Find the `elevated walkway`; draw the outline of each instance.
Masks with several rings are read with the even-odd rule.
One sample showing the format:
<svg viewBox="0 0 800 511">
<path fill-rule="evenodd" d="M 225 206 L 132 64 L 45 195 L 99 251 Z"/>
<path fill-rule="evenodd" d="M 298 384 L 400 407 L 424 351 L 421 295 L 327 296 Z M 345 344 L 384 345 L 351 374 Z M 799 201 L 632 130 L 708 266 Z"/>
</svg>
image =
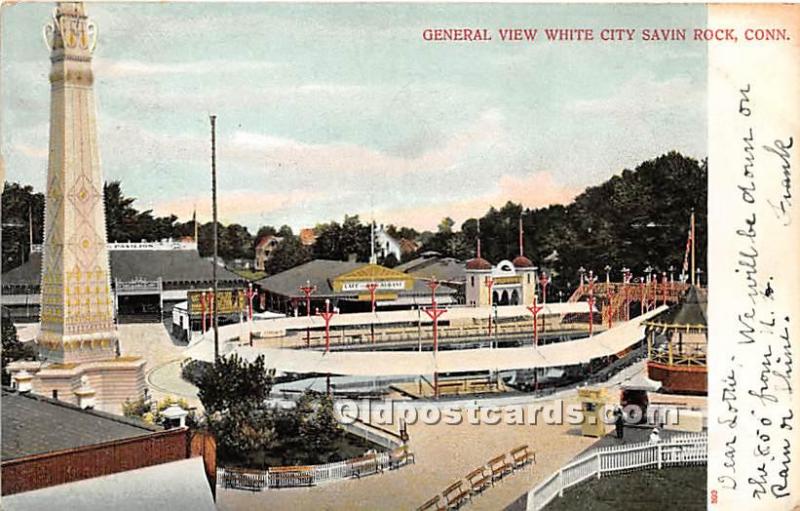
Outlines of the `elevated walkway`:
<svg viewBox="0 0 800 511">
<path fill-rule="evenodd" d="M 556 367 L 587 363 L 593 359 L 617 354 L 643 338 L 643 323 L 667 308 L 662 306 L 630 321 L 619 324 L 613 328 L 593 336 L 577 340 L 550 344 L 536 348 L 528 347 L 494 349 L 486 348 L 441 351 L 437 353 L 414 351 L 377 351 L 365 352 L 343 351 L 326 353 L 321 351 L 236 346 L 223 340 L 237 338 L 240 334 L 240 325 L 231 325 L 220 328 L 221 354 L 226 355 L 235 352 L 244 359 L 252 360 L 261 355 L 265 356 L 267 368 L 282 372 L 364 376 L 387 376 L 428 375 L 436 373 L 513 370 L 518 369 Z M 213 360 L 213 344 L 208 334 L 202 341 L 189 348 L 186 354 L 193 358 L 209 361 Z"/>
</svg>

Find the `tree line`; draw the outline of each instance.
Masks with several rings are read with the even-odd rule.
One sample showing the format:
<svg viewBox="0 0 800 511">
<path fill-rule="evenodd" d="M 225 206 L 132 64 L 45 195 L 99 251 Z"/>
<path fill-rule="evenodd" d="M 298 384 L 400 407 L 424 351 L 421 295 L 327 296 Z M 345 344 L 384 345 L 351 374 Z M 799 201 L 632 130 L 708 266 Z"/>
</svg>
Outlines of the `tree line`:
<svg viewBox="0 0 800 511">
<path fill-rule="evenodd" d="M 511 202 L 498 208 L 492 207 L 479 219 L 483 257 L 494 263 L 518 255 L 518 226 L 521 218 L 525 233 L 524 252 L 534 263 L 550 272 L 556 286 L 573 287 L 578 278 L 578 270 L 583 267 L 601 274 L 610 265 L 617 281 L 624 266 L 640 275 L 647 265 L 664 272 L 672 267 L 677 274 L 682 266 L 691 210 L 696 213 L 697 253 L 698 266 L 706 269 L 707 164 L 673 151 L 615 175 L 600 185 L 588 188 L 567 205 L 553 205 L 533 209 Z M 370 225 L 355 215 L 346 215 L 342 222 L 332 221 L 314 226 L 316 241 L 312 246 L 305 246 L 289 226 L 261 226 L 254 235 L 241 224 L 218 225 L 220 255 L 225 261 L 254 258 L 254 244 L 266 234 L 283 238 L 267 264 L 267 273 L 274 274 L 315 258 L 346 260 L 353 256 L 359 261 L 368 261 L 370 254 Z M 108 182 L 104 187 L 109 242 L 150 241 L 194 235 L 195 221 L 181 222 L 173 215 L 156 217 L 151 210 L 137 210 L 134 198 L 125 196 L 119 182 Z M 33 243 L 41 243 L 44 197 L 29 186 L 8 182 L 2 196 L 3 230 L 2 252 L 5 271 L 24 262 L 29 250 L 28 217 L 33 223 Z M 418 251 L 404 254 L 402 259 L 407 260 L 426 250 L 463 260 L 475 257 L 479 218 L 469 218 L 458 227 L 450 217 L 441 220 L 435 231 L 420 231 L 404 226 L 387 225 L 386 230 L 392 236 L 416 241 L 420 247 Z M 211 256 L 213 223 L 198 224 L 200 256 Z M 398 262 L 393 258 L 379 261 L 391 267 Z"/>
</svg>

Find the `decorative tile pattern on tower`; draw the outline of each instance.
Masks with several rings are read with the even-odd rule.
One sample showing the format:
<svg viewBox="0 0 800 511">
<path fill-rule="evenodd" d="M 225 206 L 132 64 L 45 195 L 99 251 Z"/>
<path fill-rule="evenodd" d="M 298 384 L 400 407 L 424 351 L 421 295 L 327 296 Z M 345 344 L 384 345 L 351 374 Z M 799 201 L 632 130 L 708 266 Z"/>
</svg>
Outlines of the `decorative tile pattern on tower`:
<svg viewBox="0 0 800 511">
<path fill-rule="evenodd" d="M 96 27 L 87 17 L 82 3 L 62 2 L 57 5 L 52 22 L 45 27 L 45 38 L 51 53 L 51 99 L 49 152 L 41 292 L 41 327 L 38 341 L 41 355 L 49 361 L 66 363 L 96 361 L 115 357 L 117 353 L 117 335 L 114 323 L 103 197 L 103 180 L 98 149 L 91 63 L 97 35 Z"/>
</svg>

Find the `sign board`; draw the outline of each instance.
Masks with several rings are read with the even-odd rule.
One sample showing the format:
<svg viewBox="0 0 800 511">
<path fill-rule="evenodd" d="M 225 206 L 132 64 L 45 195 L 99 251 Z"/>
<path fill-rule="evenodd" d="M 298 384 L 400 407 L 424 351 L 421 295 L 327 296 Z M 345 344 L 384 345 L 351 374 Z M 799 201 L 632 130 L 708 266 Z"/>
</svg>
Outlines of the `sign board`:
<svg viewBox="0 0 800 511">
<path fill-rule="evenodd" d="M 217 308 L 218 314 L 230 314 L 243 312 L 247 305 L 247 300 L 243 290 L 218 290 L 217 295 Z M 205 292 L 201 291 L 189 291 L 187 294 L 187 299 L 189 303 L 190 314 L 194 316 L 202 314 L 203 308 L 201 301 L 201 295 Z M 209 304 L 206 302 L 206 312 L 209 312 Z"/>
<path fill-rule="evenodd" d="M 406 281 L 402 280 L 375 280 L 374 282 L 377 286 L 376 291 L 397 291 L 406 289 Z M 365 291 L 369 291 L 367 286 L 373 281 L 356 281 L 352 282 L 343 282 L 342 287 L 343 292 Z"/>
</svg>

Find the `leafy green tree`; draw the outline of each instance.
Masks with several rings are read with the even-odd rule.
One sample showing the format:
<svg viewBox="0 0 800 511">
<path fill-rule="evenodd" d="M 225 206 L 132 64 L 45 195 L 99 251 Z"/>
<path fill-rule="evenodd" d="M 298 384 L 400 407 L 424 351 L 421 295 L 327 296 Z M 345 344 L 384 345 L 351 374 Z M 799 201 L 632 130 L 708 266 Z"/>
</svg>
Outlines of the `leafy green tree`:
<svg viewBox="0 0 800 511">
<path fill-rule="evenodd" d="M 281 412 L 276 419 L 276 429 L 279 440 L 279 444 L 275 450 L 280 453 L 283 463 L 288 464 L 313 464 L 329 462 L 336 450 L 338 442 L 342 439 L 343 433 L 335 417 L 332 398 L 326 394 L 310 392 L 305 392 L 300 398 L 294 408 Z"/>
<path fill-rule="evenodd" d="M 18 340 L 17 331 L 9 315 L 4 311 L 2 319 L 2 366 L 0 369 L 2 372 L 2 385 L 10 385 L 10 375 L 5 371 L 8 364 L 14 361 L 26 359 L 36 359 L 36 352 L 29 346 L 25 345 Z"/>
<path fill-rule="evenodd" d="M 207 425 L 214 435 L 223 453 L 233 457 L 247 459 L 253 452 L 270 448 L 275 438 L 274 419 L 266 401 L 273 384 L 273 380 L 266 370 L 264 356 L 259 356 L 254 362 L 248 362 L 235 355 L 217 359 L 213 366 L 204 371 L 198 383 L 198 396 L 205 410 Z"/>
<path fill-rule="evenodd" d="M 10 183 L 6 182 L 2 195 L 2 266 L 4 272 L 22 264 L 27 261 L 30 253 L 30 234 L 33 233 L 33 244 L 42 243 L 44 202 L 43 194 L 34 192 L 32 186 L 23 186 L 17 183 Z"/>
<path fill-rule="evenodd" d="M 284 271 L 309 261 L 311 259 L 311 255 L 307 247 L 302 244 L 298 236 L 287 236 L 279 243 L 273 251 L 271 256 L 267 261 L 265 265 L 266 272 L 270 274 L 276 274 Z"/>
</svg>

